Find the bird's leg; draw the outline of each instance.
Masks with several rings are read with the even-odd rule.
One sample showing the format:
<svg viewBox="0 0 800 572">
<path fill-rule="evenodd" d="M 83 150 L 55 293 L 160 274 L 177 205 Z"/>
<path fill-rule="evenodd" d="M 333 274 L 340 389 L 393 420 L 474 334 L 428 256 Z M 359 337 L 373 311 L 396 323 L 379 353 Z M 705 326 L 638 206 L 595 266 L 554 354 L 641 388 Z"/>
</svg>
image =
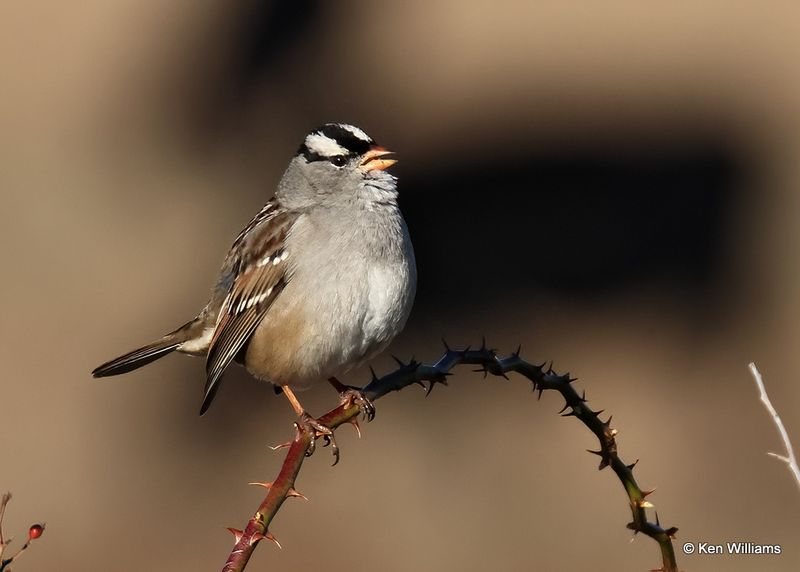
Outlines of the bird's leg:
<svg viewBox="0 0 800 572">
<path fill-rule="evenodd" d="M 320 436 L 324 438 L 326 447 L 329 443 L 332 447 L 332 453 L 335 459 L 333 465 L 337 464 L 339 460 L 339 448 L 335 440 L 333 430 L 326 426 L 318 422 L 315 418 L 308 414 L 300 403 L 293 391 L 287 386 L 282 386 L 283 391 L 299 418 L 300 422 L 311 431 L 312 437 L 306 455 L 309 456 L 315 451 L 316 443 L 316 438 Z"/>
<path fill-rule="evenodd" d="M 359 408 L 364 417 L 369 422 L 373 420 L 375 416 L 375 408 L 372 402 L 364 396 L 360 388 L 343 384 L 335 377 L 331 377 L 327 380 L 340 395 L 342 405 L 356 404 Z"/>
</svg>

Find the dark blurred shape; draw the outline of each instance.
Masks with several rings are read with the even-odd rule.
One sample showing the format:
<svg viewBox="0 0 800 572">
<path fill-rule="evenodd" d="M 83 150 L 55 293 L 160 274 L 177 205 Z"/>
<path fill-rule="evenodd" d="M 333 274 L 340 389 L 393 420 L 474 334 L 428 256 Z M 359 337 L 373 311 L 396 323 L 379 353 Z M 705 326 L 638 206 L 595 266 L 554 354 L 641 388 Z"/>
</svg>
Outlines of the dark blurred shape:
<svg viewBox="0 0 800 572">
<path fill-rule="evenodd" d="M 743 157 L 724 144 L 699 145 L 696 139 L 681 144 L 622 152 L 616 147 L 561 150 L 553 154 L 511 155 L 488 161 L 464 161 L 437 168 L 436 173 L 409 173 L 401 178 L 402 203 L 416 248 L 420 277 L 419 309 L 437 304 L 444 300 L 459 301 L 503 294 L 542 291 L 564 296 L 588 298 L 609 295 L 651 281 L 667 282 L 672 290 L 700 302 L 713 295 L 720 259 L 725 218 L 736 200 L 746 170 Z"/>
<path fill-rule="evenodd" d="M 308 28 L 316 18 L 320 4 L 319 0 L 297 0 L 286 2 L 278 0 L 268 1 L 261 0 L 247 4 L 237 15 L 232 36 L 237 41 L 231 44 L 228 86 L 232 89 L 227 93 L 235 100 L 238 92 L 246 92 L 272 68 L 280 62 L 286 50 L 296 43 L 301 42 L 308 32 Z"/>
<path fill-rule="evenodd" d="M 187 85 L 179 92 L 192 94 L 183 101 L 189 107 L 184 127 L 194 132 L 203 131 L 202 138 L 214 139 L 213 132 L 224 127 L 242 111 L 250 100 L 257 95 L 266 78 L 276 81 L 286 81 L 276 70 L 288 60 L 287 53 L 304 41 L 308 41 L 309 30 L 318 19 L 320 0 L 297 0 L 290 2 L 274 0 L 254 0 L 247 2 L 231 4 L 225 16 L 228 21 L 212 23 L 225 31 L 223 41 L 207 42 L 207 35 L 199 34 L 194 39 L 203 43 L 187 49 L 192 62 L 185 62 L 177 72 L 177 82 Z M 192 71 L 197 62 L 215 61 L 221 59 L 205 76 Z M 202 89 L 196 89 L 197 81 L 201 81 Z M 219 34 L 219 30 L 212 30 L 211 35 Z"/>
</svg>

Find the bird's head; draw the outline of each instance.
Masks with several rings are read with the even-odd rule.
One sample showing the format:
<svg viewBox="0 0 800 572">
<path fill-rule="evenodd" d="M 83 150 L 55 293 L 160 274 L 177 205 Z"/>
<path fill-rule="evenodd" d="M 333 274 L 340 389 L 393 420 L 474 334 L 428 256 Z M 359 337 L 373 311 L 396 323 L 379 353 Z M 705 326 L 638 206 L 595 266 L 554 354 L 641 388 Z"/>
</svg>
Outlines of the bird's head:
<svg viewBox="0 0 800 572">
<path fill-rule="evenodd" d="M 290 163 L 277 194 L 285 203 L 300 202 L 339 203 L 352 200 L 379 201 L 394 200 L 396 196 L 396 178 L 385 171 L 398 161 L 389 157 L 394 153 L 377 145 L 373 139 L 358 127 L 340 123 L 328 123 L 312 131 L 306 136 L 297 153 Z"/>
</svg>

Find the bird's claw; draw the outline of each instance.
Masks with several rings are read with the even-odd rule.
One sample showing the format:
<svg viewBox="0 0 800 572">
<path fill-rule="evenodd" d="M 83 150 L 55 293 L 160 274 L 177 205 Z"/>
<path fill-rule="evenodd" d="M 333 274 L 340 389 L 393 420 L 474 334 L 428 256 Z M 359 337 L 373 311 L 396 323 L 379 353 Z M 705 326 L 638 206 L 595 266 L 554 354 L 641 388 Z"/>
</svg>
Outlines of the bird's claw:
<svg viewBox="0 0 800 572">
<path fill-rule="evenodd" d="M 306 456 L 311 456 L 315 451 L 317 438 L 322 437 L 325 442 L 323 446 L 332 446 L 331 451 L 334 457 L 333 467 L 337 464 L 340 458 L 339 449 L 335 439 L 333 430 L 318 421 L 307 413 L 304 413 L 300 419 L 300 424 L 307 428 L 311 435 L 311 439 L 308 447 L 306 451 Z"/>
<path fill-rule="evenodd" d="M 341 392 L 341 404 L 349 406 L 349 405 L 354 404 L 358 406 L 364 419 L 368 422 L 371 422 L 375 417 L 376 410 L 374 405 L 362 392 L 359 388 L 351 387 L 348 386 L 347 389 Z"/>
</svg>

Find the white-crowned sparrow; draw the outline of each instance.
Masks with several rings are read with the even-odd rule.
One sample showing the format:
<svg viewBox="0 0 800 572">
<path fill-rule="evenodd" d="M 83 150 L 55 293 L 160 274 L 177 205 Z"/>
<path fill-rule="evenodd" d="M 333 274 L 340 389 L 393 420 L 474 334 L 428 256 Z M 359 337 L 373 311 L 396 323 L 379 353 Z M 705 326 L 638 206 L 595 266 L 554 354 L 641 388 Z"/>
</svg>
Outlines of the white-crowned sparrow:
<svg viewBox="0 0 800 572">
<path fill-rule="evenodd" d="M 306 388 L 318 381 L 328 379 L 341 390 L 334 378 L 382 351 L 404 326 L 412 306 L 416 284 L 415 259 L 407 228 L 397 204 L 396 178 L 384 170 L 396 162 L 361 129 L 347 124 L 327 124 L 309 133 L 285 172 L 275 194 L 235 240 L 225 260 L 208 304 L 193 320 L 154 342 L 104 364 L 93 370 L 93 377 L 104 377 L 128 372 L 174 351 L 207 357 L 207 380 L 201 414 L 207 410 L 218 390 L 221 376 L 232 360 L 243 364 L 253 375 L 283 388 L 299 416 L 307 417 L 292 390 Z"/>
</svg>

